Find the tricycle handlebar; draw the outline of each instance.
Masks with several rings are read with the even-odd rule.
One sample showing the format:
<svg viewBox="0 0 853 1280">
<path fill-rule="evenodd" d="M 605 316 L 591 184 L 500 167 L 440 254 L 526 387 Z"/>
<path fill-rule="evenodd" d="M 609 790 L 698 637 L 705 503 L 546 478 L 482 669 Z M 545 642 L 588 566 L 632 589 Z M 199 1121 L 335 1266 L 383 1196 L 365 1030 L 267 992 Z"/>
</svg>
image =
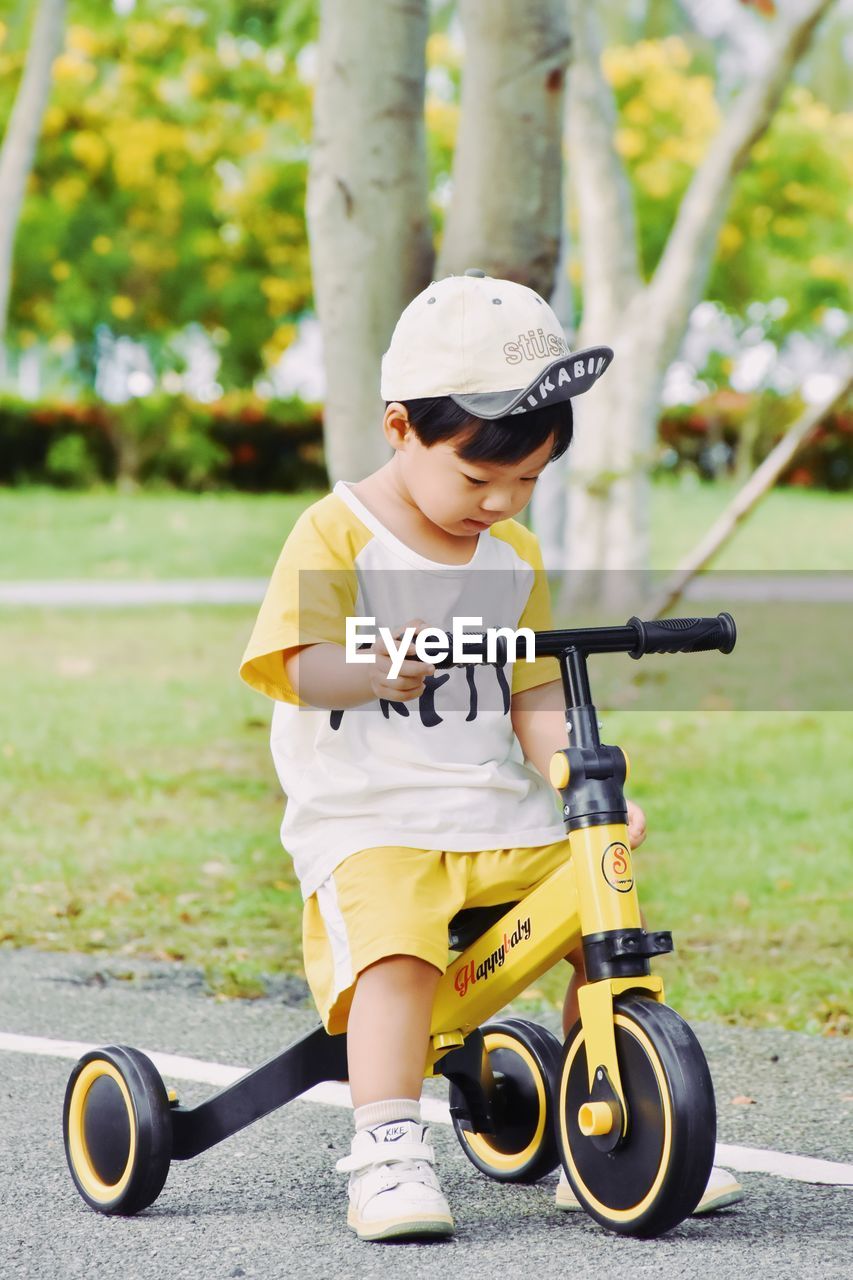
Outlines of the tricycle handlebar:
<svg viewBox="0 0 853 1280">
<path fill-rule="evenodd" d="M 712 618 L 680 618 L 646 621 L 633 616 L 625 626 L 599 627 L 539 631 L 535 633 L 537 657 L 559 657 L 571 649 L 583 654 L 624 652 L 637 659 L 648 653 L 696 652 L 714 650 L 729 654 L 736 643 L 736 627 L 731 614 L 723 612 Z M 486 637 L 472 634 L 465 637 L 465 652 L 469 660 L 483 660 L 487 657 Z M 504 641 L 497 646 L 497 665 L 505 665 L 507 649 Z M 452 656 L 434 662 L 437 668 L 454 665 Z"/>
<path fill-rule="evenodd" d="M 730 613 L 722 612 L 715 618 L 676 618 L 644 622 L 636 617 L 630 619 L 628 625 L 634 628 L 637 635 L 637 644 L 628 654 L 637 659 L 647 653 L 695 652 L 713 650 L 727 654 L 731 652 L 736 642 L 736 626 Z"/>
</svg>

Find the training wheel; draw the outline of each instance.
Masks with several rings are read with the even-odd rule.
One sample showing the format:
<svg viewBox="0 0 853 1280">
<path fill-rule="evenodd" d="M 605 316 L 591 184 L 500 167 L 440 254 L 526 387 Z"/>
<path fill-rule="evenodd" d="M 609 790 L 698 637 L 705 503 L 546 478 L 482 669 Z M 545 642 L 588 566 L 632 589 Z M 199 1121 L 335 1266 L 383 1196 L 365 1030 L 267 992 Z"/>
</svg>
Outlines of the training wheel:
<svg viewBox="0 0 853 1280">
<path fill-rule="evenodd" d="M 73 1179 L 82 1198 L 93 1208 L 105 1214 L 133 1215 L 152 1204 L 163 1188 L 169 1169 L 172 1145 L 172 1122 L 166 1089 L 156 1068 L 144 1054 L 133 1048 L 115 1046 L 86 1053 L 75 1066 L 67 1085 L 63 1116 L 63 1128 L 66 1156 Z"/>
<path fill-rule="evenodd" d="M 669 1007 L 634 994 L 614 1000 L 614 1022 L 617 1058 L 628 1111 L 627 1131 L 614 1146 L 598 1136 L 611 1133 L 601 1103 L 590 1102 L 584 1035 L 579 1021 L 566 1040 L 556 1096 L 557 1125 L 563 1165 L 578 1201 L 594 1219 L 615 1232 L 645 1237 L 662 1235 L 694 1211 L 704 1191 L 714 1162 L 716 1115 L 712 1082 L 703 1051 L 690 1027 Z"/>
<path fill-rule="evenodd" d="M 468 1132 L 454 1119 L 454 1129 L 467 1158 L 483 1173 L 495 1180 L 503 1182 L 532 1183 L 554 1170 L 560 1161 L 554 1132 L 553 1095 L 560 1062 L 560 1043 L 553 1034 L 533 1023 L 521 1019 L 509 1018 L 483 1026 L 482 1034 L 496 1085 L 496 1132 L 492 1134 Z M 459 1088 L 451 1083 L 450 1108 L 464 1105 Z"/>
</svg>

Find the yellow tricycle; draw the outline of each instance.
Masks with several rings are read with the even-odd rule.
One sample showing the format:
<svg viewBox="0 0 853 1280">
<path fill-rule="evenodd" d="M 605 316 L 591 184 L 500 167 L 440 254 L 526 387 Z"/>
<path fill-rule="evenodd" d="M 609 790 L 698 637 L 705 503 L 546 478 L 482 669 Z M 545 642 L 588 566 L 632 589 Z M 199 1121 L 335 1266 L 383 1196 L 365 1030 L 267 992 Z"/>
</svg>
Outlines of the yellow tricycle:
<svg viewBox="0 0 853 1280">
<path fill-rule="evenodd" d="M 426 1075 L 449 1079 L 451 1119 L 464 1152 L 480 1171 L 501 1182 L 534 1182 L 562 1164 L 581 1206 L 599 1223 L 617 1233 L 645 1237 L 660 1236 L 694 1211 L 708 1182 L 715 1150 L 716 1112 L 711 1078 L 702 1049 L 688 1025 L 664 1003 L 663 980 L 650 972 L 650 959 L 673 950 L 670 932 L 644 929 L 628 838 L 624 786 L 630 765 L 621 747 L 602 744 L 586 668 L 589 654 L 732 651 L 737 634 L 731 614 L 711 618 L 631 619 L 626 625 L 536 632 L 536 655 L 558 658 L 565 696 L 568 745 L 553 756 L 549 776 L 561 797 L 568 840 L 568 861 L 520 902 L 463 911 L 449 923 L 449 949 L 457 953 L 439 983 L 433 1013 Z M 75 1065 L 66 1090 L 63 1125 L 67 1158 L 76 1187 L 87 1204 L 106 1214 L 135 1214 L 155 1201 L 163 1187 L 172 1161 L 190 1159 L 322 1081 L 347 1079 L 346 1035 L 331 1036 L 320 1025 L 275 1057 L 197 1106 L 181 1107 L 145 1054 L 124 1045 L 90 1051 Z M 562 1046 L 552 1033 L 528 1020 L 494 1014 L 581 943 L 588 982 L 579 992 L 580 1017 Z M 466 637 L 467 658 L 478 655 L 476 639 Z"/>
</svg>

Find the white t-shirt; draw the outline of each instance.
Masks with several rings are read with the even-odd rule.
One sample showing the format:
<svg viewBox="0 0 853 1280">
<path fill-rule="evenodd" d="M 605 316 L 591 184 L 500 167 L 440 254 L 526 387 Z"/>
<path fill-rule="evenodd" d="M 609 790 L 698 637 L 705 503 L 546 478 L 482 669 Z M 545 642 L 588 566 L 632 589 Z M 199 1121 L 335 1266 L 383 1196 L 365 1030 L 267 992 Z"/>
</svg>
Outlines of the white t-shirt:
<svg viewBox="0 0 853 1280">
<path fill-rule="evenodd" d="M 270 742 L 276 769 L 288 800 L 280 835 L 293 860 L 304 898 L 310 896 L 346 857 L 364 848 L 391 845 L 460 851 L 545 845 L 566 838 L 556 793 L 531 765 L 526 764 L 510 718 L 511 695 L 560 678 L 555 659 L 519 660 L 501 670 L 484 664 L 436 670 L 418 701 L 403 703 L 376 700 L 338 712 L 302 704 L 286 677 L 284 655 L 300 645 L 321 642 L 345 643 L 346 616 L 370 617 L 395 630 L 415 617 L 449 631 L 455 616 L 482 617 L 484 627 L 547 629 L 552 625 L 547 584 L 536 537 L 515 520 L 500 521 L 481 534 L 470 563 L 450 566 L 425 558 L 397 539 L 359 500 L 344 482 L 302 514 L 282 549 L 241 666 L 242 678 L 275 701 Z"/>
</svg>

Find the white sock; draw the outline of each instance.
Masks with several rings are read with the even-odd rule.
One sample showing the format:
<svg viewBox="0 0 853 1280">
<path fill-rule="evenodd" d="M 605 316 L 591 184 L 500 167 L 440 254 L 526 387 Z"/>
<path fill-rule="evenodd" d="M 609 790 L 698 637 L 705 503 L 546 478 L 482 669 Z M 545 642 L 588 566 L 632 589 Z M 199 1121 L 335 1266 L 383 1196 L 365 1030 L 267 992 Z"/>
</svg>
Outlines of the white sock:
<svg viewBox="0 0 853 1280">
<path fill-rule="evenodd" d="M 416 1099 L 400 1098 L 385 1100 L 364 1105 L 354 1109 L 355 1128 L 357 1132 L 398 1121 L 411 1121 L 419 1123 L 421 1119 L 420 1101 Z"/>
</svg>

